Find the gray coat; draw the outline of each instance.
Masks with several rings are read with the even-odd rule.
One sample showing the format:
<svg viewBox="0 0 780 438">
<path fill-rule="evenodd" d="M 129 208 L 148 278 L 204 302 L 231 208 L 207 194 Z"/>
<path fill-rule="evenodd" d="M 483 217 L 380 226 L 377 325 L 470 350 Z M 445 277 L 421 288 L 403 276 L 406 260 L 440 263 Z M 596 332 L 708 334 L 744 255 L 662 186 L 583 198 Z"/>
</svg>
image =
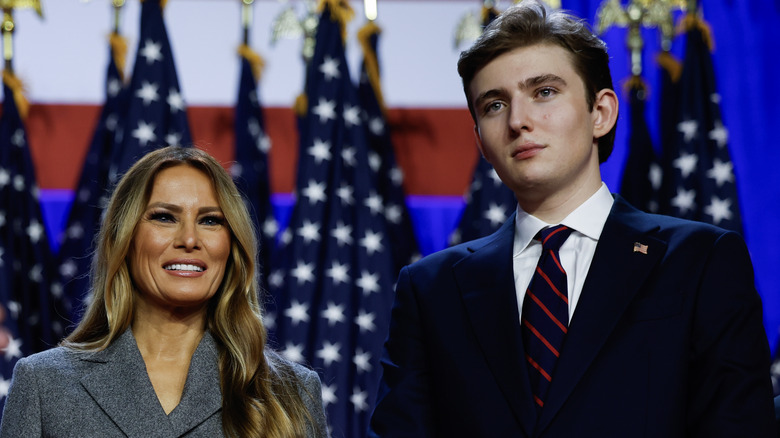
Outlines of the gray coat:
<svg viewBox="0 0 780 438">
<path fill-rule="evenodd" d="M 86 353 L 60 347 L 32 355 L 19 361 L 14 369 L 13 378 L 0 425 L 0 438 L 15 437 L 222 437 L 220 381 L 218 371 L 218 352 L 216 343 L 208 332 L 204 335 L 193 356 L 180 403 L 169 415 L 165 414 L 150 381 L 141 355 L 130 329 L 104 350 L 96 353 Z M 327 437 L 327 426 L 322 403 L 320 382 L 316 373 L 296 364 L 290 364 L 300 381 L 299 390 L 315 422 L 308 429 L 307 437 Z"/>
</svg>

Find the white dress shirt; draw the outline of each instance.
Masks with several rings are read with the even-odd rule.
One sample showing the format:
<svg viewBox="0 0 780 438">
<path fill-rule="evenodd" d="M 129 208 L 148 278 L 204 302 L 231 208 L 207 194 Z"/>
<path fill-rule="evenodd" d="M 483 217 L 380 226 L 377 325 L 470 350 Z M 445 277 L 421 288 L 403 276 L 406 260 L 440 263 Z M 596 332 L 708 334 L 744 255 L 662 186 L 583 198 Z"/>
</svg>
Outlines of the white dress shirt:
<svg viewBox="0 0 780 438">
<path fill-rule="evenodd" d="M 561 263 L 567 274 L 567 284 L 569 304 L 569 321 L 572 318 L 594 255 L 598 241 L 614 201 L 606 185 L 603 182 L 601 187 L 587 200 L 559 223 L 574 230 L 561 247 L 559 251 Z M 542 250 L 541 242 L 533 238 L 543 229 L 558 224 L 549 224 L 525 212 L 518 206 L 517 210 L 513 248 L 513 269 L 519 314 L 522 315 L 523 301 Z"/>
</svg>

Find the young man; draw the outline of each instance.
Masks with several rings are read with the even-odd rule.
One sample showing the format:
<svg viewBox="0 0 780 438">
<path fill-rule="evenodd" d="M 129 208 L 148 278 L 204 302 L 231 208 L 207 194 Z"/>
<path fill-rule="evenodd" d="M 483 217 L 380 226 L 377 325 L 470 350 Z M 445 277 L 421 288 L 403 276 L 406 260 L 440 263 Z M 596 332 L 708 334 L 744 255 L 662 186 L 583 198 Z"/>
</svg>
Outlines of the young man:
<svg viewBox="0 0 780 438">
<path fill-rule="evenodd" d="M 770 357 L 748 252 L 740 235 L 707 225 L 642 213 L 610 193 L 601 180 L 599 166 L 611 153 L 618 110 L 605 44 L 576 18 L 527 0 L 508 9 L 488 27 L 472 48 L 462 53 L 458 66 L 474 122 L 478 148 L 518 199 L 518 211 L 496 234 L 433 254 L 401 271 L 383 363 L 384 375 L 369 434 L 384 437 L 775 437 L 775 429 L 769 368 Z"/>
</svg>

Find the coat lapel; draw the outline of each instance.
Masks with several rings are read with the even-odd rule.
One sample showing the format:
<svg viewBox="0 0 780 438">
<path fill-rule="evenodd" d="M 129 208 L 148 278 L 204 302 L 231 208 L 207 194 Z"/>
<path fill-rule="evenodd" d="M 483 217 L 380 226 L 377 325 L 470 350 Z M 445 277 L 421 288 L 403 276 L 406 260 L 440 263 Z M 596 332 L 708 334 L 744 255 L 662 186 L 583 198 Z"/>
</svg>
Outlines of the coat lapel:
<svg viewBox="0 0 780 438">
<path fill-rule="evenodd" d="M 147 373 L 143 359 L 130 328 L 106 349 L 88 356 L 84 360 L 95 364 L 94 368 L 81 379 L 81 383 L 96 402 L 127 436 L 179 437 L 183 435 L 206 420 L 221 409 L 221 395 L 218 371 L 218 355 L 215 341 L 209 333 L 205 333 L 191 360 L 189 371 L 180 403 L 168 416 L 163 411 Z"/>
<path fill-rule="evenodd" d="M 617 195 L 616 201 L 606 223 L 600 239 L 578 304 L 569 327 L 567 336 L 537 427 L 537 433 L 543 431 L 569 396 L 605 343 L 607 339 L 653 268 L 666 252 L 667 243 L 650 236 L 657 226 L 647 221 L 647 215 L 633 208 Z M 646 250 L 633 248 L 636 242 L 647 246 Z"/>
<path fill-rule="evenodd" d="M 81 379 L 81 383 L 94 400 L 124 433 L 129 436 L 149 436 L 148 424 L 154 424 L 156 428 L 154 436 L 172 436 L 173 432 L 151 384 L 142 358 L 130 329 L 128 329 L 106 349 L 89 356 L 83 360 L 95 363 L 93 370 Z"/>
<path fill-rule="evenodd" d="M 495 235 L 480 242 L 487 242 L 482 246 L 471 248 L 472 253 L 454 265 L 454 273 L 459 289 L 472 329 L 489 366 L 505 397 L 528 436 L 535 421 L 535 412 L 525 364 L 519 324 L 519 316 L 513 276 L 512 255 L 515 220 L 513 215 Z"/>
</svg>

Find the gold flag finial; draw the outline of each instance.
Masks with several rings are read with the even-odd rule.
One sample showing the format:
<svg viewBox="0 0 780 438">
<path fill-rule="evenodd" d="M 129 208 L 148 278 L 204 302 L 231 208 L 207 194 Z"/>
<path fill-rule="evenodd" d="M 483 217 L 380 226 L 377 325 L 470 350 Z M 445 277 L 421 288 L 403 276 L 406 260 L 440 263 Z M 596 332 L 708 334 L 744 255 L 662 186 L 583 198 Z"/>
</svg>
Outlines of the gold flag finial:
<svg viewBox="0 0 780 438">
<path fill-rule="evenodd" d="M 631 71 L 633 76 L 639 76 L 642 71 L 642 50 L 644 43 L 640 31 L 642 27 L 660 27 L 664 49 L 667 50 L 674 32 L 674 26 L 672 12 L 675 8 L 684 10 L 686 6 L 686 0 L 632 0 L 624 7 L 619 0 L 605 0 L 600 6 L 597 12 L 596 31 L 602 35 L 611 26 L 628 27 L 627 45 L 631 54 Z"/>
<path fill-rule="evenodd" d="M 5 63 L 5 69 L 10 72 L 13 72 L 12 62 L 13 56 L 13 33 L 15 29 L 15 24 L 13 18 L 13 10 L 29 8 L 34 9 L 40 17 L 43 17 L 40 0 L 0 0 L 0 6 L 3 12 L 2 30 L 3 38 L 3 52 Z"/>
</svg>

